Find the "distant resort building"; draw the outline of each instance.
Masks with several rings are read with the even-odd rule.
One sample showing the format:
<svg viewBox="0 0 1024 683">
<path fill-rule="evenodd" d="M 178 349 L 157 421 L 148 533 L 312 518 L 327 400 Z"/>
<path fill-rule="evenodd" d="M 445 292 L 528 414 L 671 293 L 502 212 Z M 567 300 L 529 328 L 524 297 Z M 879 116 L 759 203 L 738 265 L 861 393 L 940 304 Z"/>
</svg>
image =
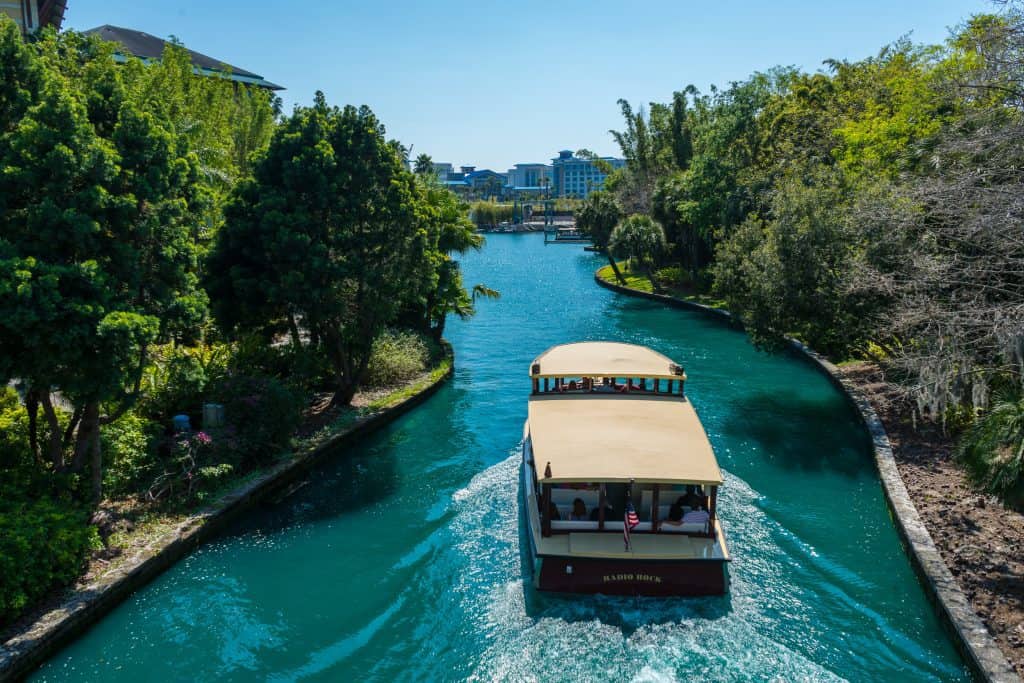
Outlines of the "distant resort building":
<svg viewBox="0 0 1024 683">
<path fill-rule="evenodd" d="M 60 29 L 66 7 L 66 0 L 0 0 L 0 13 L 9 17 L 21 28 L 23 34 L 33 33 L 43 27 L 50 26 L 58 30 Z"/>
<path fill-rule="evenodd" d="M 450 176 L 454 175 L 453 165 L 450 163 L 433 163 L 433 173 L 443 182 L 448 180 Z"/>
<path fill-rule="evenodd" d="M 595 162 L 589 159 L 577 157 L 569 150 L 561 150 L 558 157 L 552 159 L 553 194 L 558 197 L 586 198 L 593 191 L 602 189 L 607 174 L 601 170 Z M 605 162 L 614 170 L 625 166 L 625 160 L 613 157 L 601 157 L 601 161 Z"/>
<path fill-rule="evenodd" d="M 603 187 L 606 174 L 592 159 L 576 157 L 572 151 L 564 150 L 550 164 L 536 163 L 517 163 L 504 174 L 488 169 L 477 170 L 475 166 L 462 166 L 456 171 L 452 163 L 434 162 L 433 167 L 434 173 L 442 184 L 460 194 L 475 198 L 493 197 L 500 199 L 579 198 L 586 198 L 590 193 Z M 612 170 L 624 167 L 625 160 L 613 157 L 600 157 Z"/>
<path fill-rule="evenodd" d="M 479 197 L 495 197 L 499 199 L 504 198 L 507 181 L 507 176 L 489 169 L 477 170 L 475 166 L 461 166 L 459 171 L 455 171 L 451 163 L 433 163 L 434 172 L 440 182 L 450 189 L 464 195 Z"/>
<path fill-rule="evenodd" d="M 162 39 L 141 31 L 108 25 L 104 25 L 84 32 L 88 35 L 95 35 L 107 41 L 116 43 L 119 47 L 114 55 L 117 61 L 124 62 L 132 56 L 147 62 L 159 61 L 162 57 L 165 49 L 170 43 Z M 284 90 L 283 86 L 278 85 L 266 80 L 262 76 L 195 51 L 183 48 L 189 54 L 196 75 L 227 78 L 238 83 L 260 87 L 273 91 Z"/>
<path fill-rule="evenodd" d="M 552 188 L 552 167 L 546 164 L 536 163 L 518 163 L 507 172 L 508 182 L 505 190 L 514 196 L 524 198 L 545 196 Z"/>
</svg>

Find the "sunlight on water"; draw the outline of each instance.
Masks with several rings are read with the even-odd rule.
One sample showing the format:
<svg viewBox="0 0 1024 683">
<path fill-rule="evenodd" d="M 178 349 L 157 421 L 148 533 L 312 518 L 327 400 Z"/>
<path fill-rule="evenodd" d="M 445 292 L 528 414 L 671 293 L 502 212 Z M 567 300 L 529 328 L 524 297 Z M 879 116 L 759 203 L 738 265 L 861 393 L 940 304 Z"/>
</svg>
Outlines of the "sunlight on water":
<svg viewBox="0 0 1024 683">
<path fill-rule="evenodd" d="M 467 283 L 484 282 L 502 292 L 500 301 L 481 302 L 478 318 L 448 326 L 458 359 L 454 382 L 394 425 L 324 464 L 295 495 L 279 504 L 260 507 L 228 533 L 207 545 L 142 590 L 36 673 L 39 680 L 137 681 L 254 680 L 287 681 L 558 680 L 686 681 L 691 680 L 967 680 L 967 674 L 919 587 L 888 516 L 863 430 L 829 382 L 796 356 L 757 353 L 740 333 L 705 317 L 611 294 L 592 283 L 600 259 L 566 246 L 544 247 L 539 235 L 500 235 L 465 262 Z M 690 377 L 687 386 L 727 477 L 718 504 L 731 553 L 731 593 L 692 600 L 539 595 L 523 572 L 517 484 L 530 360 L 554 343 L 605 338 L 647 344 L 682 362 Z"/>
</svg>

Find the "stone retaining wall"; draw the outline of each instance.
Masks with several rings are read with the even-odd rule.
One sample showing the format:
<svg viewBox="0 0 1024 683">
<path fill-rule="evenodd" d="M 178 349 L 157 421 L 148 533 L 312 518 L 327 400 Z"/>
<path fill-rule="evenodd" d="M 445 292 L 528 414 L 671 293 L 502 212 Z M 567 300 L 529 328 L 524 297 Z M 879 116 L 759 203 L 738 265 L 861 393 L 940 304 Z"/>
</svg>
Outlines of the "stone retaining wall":
<svg viewBox="0 0 1024 683">
<path fill-rule="evenodd" d="M 797 340 L 789 339 L 788 344 L 827 376 L 834 385 L 842 391 L 856 411 L 872 439 L 874 456 L 887 502 L 900 537 L 925 590 L 943 622 L 953 636 L 955 645 L 976 676 L 982 679 L 999 683 L 1019 683 L 1019 678 L 975 612 L 942 558 L 915 507 L 899 474 L 891 446 L 883 425 L 867 398 L 840 374 L 837 367 Z M 737 319 L 728 311 L 666 295 L 644 292 L 609 282 L 595 274 L 597 284 L 619 293 L 656 301 L 672 307 L 696 310 L 712 314 L 739 326 Z"/>
<path fill-rule="evenodd" d="M 254 480 L 245 484 L 189 518 L 117 569 L 106 574 L 88 586 L 72 591 L 59 607 L 48 612 L 0 647 L 0 681 L 17 680 L 28 675 L 45 660 L 107 614 L 131 594 L 220 532 L 258 502 L 279 491 L 304 475 L 313 467 L 341 448 L 352 446 L 361 438 L 383 427 L 422 402 L 436 391 L 452 376 L 454 369 L 453 354 L 448 346 L 449 371 L 415 394 L 396 405 L 366 418 L 314 448 L 274 466 Z"/>
</svg>

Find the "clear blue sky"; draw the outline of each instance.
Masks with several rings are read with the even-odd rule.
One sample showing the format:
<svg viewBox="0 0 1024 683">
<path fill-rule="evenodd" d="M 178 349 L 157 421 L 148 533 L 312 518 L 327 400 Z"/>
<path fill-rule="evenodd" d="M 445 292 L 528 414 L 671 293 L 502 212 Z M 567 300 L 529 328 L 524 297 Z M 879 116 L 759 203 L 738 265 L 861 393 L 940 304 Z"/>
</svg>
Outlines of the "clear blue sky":
<svg viewBox="0 0 1024 683">
<path fill-rule="evenodd" d="M 560 149 L 587 148 L 602 154 L 619 153 L 607 131 L 622 124 L 615 100 L 625 97 L 635 104 L 668 100 L 673 92 L 692 82 L 703 90 L 782 63 L 814 72 L 825 58 L 858 59 L 876 53 L 880 47 L 910 32 L 917 42 L 941 42 L 968 15 L 994 8 L 985 0 L 774 0 L 652 0 L 636 4 L 620 0 L 479 2 L 395 2 L 390 0 L 327 2 L 240 0 L 70 0 L 64 27 L 81 30 L 107 24 L 137 29 L 162 37 L 176 36 L 191 48 L 253 72 L 288 88 L 282 94 L 288 112 L 294 103 L 309 104 L 316 89 L 323 90 L 332 104 L 369 104 L 394 137 L 435 159 L 503 171 L 516 162 L 548 161 Z"/>
</svg>

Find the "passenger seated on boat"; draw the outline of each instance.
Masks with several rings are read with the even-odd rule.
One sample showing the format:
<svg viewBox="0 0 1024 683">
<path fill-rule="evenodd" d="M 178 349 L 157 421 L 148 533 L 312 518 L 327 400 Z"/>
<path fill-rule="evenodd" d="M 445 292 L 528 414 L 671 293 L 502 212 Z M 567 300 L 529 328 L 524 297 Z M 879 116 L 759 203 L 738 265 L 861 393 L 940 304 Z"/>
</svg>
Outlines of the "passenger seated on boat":
<svg viewBox="0 0 1024 683">
<path fill-rule="evenodd" d="M 586 507 L 583 500 L 580 498 L 575 498 L 573 502 L 573 507 L 570 516 L 570 521 L 589 521 Z"/>
<path fill-rule="evenodd" d="M 705 503 L 705 498 L 697 492 L 697 487 L 694 485 L 688 485 L 686 493 L 679 500 L 680 504 L 689 508 L 695 509 L 701 506 Z"/>
<path fill-rule="evenodd" d="M 678 501 L 670 507 L 667 518 L 663 522 L 664 525 L 677 526 L 681 526 L 685 517 L 682 505 Z"/>
<path fill-rule="evenodd" d="M 682 518 L 682 524 L 705 524 L 709 521 L 710 517 L 708 512 L 702 508 L 700 509 L 695 508 L 689 512 L 685 513 Z"/>
<path fill-rule="evenodd" d="M 561 520 L 561 516 L 557 506 L 553 501 L 549 501 L 549 507 L 548 509 L 549 519 L 553 521 L 557 520 Z"/>
<path fill-rule="evenodd" d="M 568 390 L 570 391 L 574 391 L 578 390 L 578 385 L 576 381 L 577 380 L 571 380 L 568 385 Z"/>
</svg>

